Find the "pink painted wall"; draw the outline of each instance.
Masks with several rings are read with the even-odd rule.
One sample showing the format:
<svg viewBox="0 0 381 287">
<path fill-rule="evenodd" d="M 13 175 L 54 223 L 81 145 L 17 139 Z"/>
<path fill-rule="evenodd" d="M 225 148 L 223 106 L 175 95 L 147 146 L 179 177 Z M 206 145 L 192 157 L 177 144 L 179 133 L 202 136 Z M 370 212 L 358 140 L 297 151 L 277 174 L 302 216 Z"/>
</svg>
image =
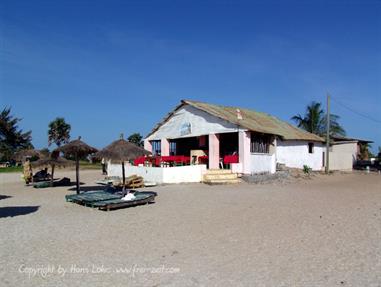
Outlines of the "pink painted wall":
<svg viewBox="0 0 381 287">
<path fill-rule="evenodd" d="M 161 156 L 169 156 L 169 149 L 170 149 L 169 145 L 169 141 L 167 139 L 163 138 L 161 140 Z"/>
<path fill-rule="evenodd" d="M 242 169 L 242 173 L 246 174 L 250 174 L 251 172 L 250 148 L 251 136 L 251 132 L 249 131 L 239 131 L 239 136 L 238 134 L 239 140 L 239 163 L 241 163 Z"/>
<path fill-rule="evenodd" d="M 209 156 L 208 154 L 209 160 L 209 169 L 219 169 L 219 161 L 220 157 L 219 144 L 219 136 L 216 134 L 209 134 Z"/>
<path fill-rule="evenodd" d="M 152 152 L 152 145 L 150 141 L 148 140 L 144 140 L 144 149 L 150 152 Z"/>
</svg>

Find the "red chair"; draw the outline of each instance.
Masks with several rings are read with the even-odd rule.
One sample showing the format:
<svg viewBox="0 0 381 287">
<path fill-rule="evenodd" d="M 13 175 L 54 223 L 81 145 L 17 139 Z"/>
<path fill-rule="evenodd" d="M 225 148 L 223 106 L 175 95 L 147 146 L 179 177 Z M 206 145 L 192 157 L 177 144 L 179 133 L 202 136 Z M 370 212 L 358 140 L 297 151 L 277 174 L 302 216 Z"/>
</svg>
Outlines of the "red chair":
<svg viewBox="0 0 381 287">
<path fill-rule="evenodd" d="M 207 164 L 208 162 L 208 156 L 199 156 L 198 159 L 199 164 Z"/>
<path fill-rule="evenodd" d="M 143 164 L 144 165 L 146 158 L 145 156 L 141 156 L 143 157 L 139 157 L 134 160 L 134 165 L 137 166 L 140 164 Z"/>
<path fill-rule="evenodd" d="M 223 159 L 223 163 L 226 164 L 239 163 L 239 156 L 237 155 L 225 155 Z"/>
</svg>

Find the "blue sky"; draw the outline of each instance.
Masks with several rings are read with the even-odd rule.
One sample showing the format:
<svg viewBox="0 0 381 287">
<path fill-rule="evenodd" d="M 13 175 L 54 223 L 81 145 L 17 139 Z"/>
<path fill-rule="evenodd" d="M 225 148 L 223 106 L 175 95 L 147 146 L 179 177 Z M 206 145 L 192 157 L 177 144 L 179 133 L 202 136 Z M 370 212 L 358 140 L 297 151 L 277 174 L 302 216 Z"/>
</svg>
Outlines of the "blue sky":
<svg viewBox="0 0 381 287">
<path fill-rule="evenodd" d="M 20 125 L 24 130 L 32 130 L 34 145 L 39 148 L 47 146 L 48 123 L 59 115 L 72 125 L 72 139 L 80 135 L 85 141 L 97 147 L 103 147 L 118 137 L 122 131 L 126 136 L 136 131 L 144 135 L 165 115 L 183 99 L 190 99 L 225 105 L 240 106 L 269 113 L 287 121 L 295 114 L 304 112 L 306 105 L 313 101 L 325 102 L 326 93 L 357 112 L 375 118 L 375 122 L 350 111 L 332 101 L 332 112 L 341 116 L 341 122 L 349 136 L 374 140 L 374 150 L 381 145 L 381 1 L 144 1 L 0 1 L 0 107 L 11 106 L 14 114 L 23 119 Z"/>
</svg>

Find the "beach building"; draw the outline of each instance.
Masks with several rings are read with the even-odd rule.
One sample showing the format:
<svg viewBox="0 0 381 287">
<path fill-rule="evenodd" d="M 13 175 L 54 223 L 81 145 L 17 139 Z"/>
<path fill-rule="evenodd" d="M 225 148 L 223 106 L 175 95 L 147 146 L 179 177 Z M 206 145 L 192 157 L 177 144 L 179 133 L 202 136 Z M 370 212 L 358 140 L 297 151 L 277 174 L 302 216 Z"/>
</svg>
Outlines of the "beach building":
<svg viewBox="0 0 381 287">
<path fill-rule="evenodd" d="M 201 182 L 209 172 L 214 174 L 218 171 L 230 173 L 226 176 L 233 178 L 230 174 L 248 174 L 275 173 L 279 166 L 302 169 L 306 166 L 315 171 L 323 170 L 325 165 L 325 140 L 317 135 L 305 131 L 294 126 L 271 115 L 244 108 L 222 106 L 190 100 L 182 100 L 180 104 L 164 117 L 144 139 L 144 148 L 152 153 L 152 156 L 139 158 L 126 167 L 126 175 L 135 174 L 143 177 L 147 180 L 162 183 Z M 330 169 L 335 170 L 350 170 L 357 158 L 359 147 L 365 141 L 353 139 L 334 137 L 330 149 Z M 109 167 L 109 174 L 117 176 L 120 171 L 120 167 L 112 164 Z"/>
<path fill-rule="evenodd" d="M 353 138 L 338 136 L 332 136 L 331 141 L 329 153 L 330 159 L 330 169 L 335 170 L 352 170 L 354 165 L 356 164 L 356 161 L 361 160 L 360 155 L 361 146 L 366 145 L 372 143 L 372 141 L 361 139 Z"/>
<path fill-rule="evenodd" d="M 207 170 L 228 169 L 234 173 L 248 174 L 267 173 L 275 173 L 278 164 L 282 164 L 288 167 L 301 168 L 305 165 L 315 170 L 323 169 L 324 146 L 322 137 L 309 133 L 275 117 L 268 114 L 242 108 L 222 106 L 187 100 L 183 100 L 179 105 L 160 121 L 146 137 L 144 141 L 144 148 L 152 153 L 152 158 L 138 159 L 133 166 L 128 167 L 126 172 L 137 174 L 157 182 L 188 182 L 201 181 L 203 173 Z M 111 171 L 121 170 L 110 165 Z"/>
<path fill-rule="evenodd" d="M 303 168 L 304 164 L 315 170 L 321 170 L 323 166 L 323 139 L 315 134 L 309 133 L 275 117 L 268 114 L 242 108 L 222 106 L 187 100 L 183 100 L 180 104 L 163 119 L 144 140 L 145 148 L 153 153 L 163 156 L 180 155 L 190 155 L 194 162 L 203 162 L 207 164 L 209 169 L 215 169 L 229 167 L 235 172 L 246 174 L 265 173 L 275 173 L 277 163 L 296 168 Z"/>
</svg>

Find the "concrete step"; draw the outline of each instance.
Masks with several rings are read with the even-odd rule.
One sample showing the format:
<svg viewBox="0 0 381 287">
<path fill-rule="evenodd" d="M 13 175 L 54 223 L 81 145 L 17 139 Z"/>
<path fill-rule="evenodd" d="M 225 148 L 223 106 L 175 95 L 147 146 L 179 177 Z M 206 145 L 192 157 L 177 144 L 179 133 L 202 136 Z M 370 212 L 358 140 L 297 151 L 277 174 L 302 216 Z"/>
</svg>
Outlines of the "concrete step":
<svg viewBox="0 0 381 287">
<path fill-rule="evenodd" d="M 206 184 L 213 185 L 217 185 L 232 184 L 236 184 L 241 183 L 241 180 L 239 179 L 230 179 L 228 180 L 216 179 L 214 180 L 205 180 L 204 183 Z"/>
<path fill-rule="evenodd" d="M 232 171 L 229 169 L 208 169 L 206 172 L 206 174 L 232 174 Z"/>
<path fill-rule="evenodd" d="M 211 174 L 205 174 L 204 176 L 204 180 L 209 180 L 226 179 L 235 179 L 237 178 L 237 174 L 236 173 L 232 173 L 228 174 L 226 173 L 220 174 L 215 173 Z"/>
</svg>

